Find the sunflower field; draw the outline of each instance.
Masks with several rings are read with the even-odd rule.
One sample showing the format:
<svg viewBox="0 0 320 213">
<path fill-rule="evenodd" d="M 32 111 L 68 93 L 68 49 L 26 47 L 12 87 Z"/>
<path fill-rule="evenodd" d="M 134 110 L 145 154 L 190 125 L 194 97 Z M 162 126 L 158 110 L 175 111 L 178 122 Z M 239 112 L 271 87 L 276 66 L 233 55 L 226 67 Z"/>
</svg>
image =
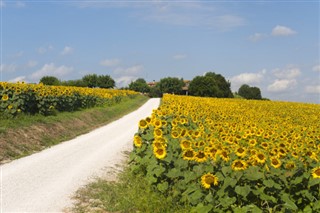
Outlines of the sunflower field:
<svg viewBox="0 0 320 213">
<path fill-rule="evenodd" d="M 120 101 L 124 97 L 128 96 L 130 97 L 136 95 L 136 92 L 125 90 L 118 90 L 94 88 L 73 87 L 67 86 L 48 86 L 41 84 L 28 84 L 21 82 L 16 83 L 0 82 L 0 116 L 6 118 L 11 118 L 21 113 L 32 114 L 39 113 L 45 115 L 49 115 L 53 114 L 57 111 L 63 112 L 64 111 L 75 111 L 80 109 L 93 107 L 96 106 L 111 105 Z"/>
<path fill-rule="evenodd" d="M 233 99 L 225 99 L 190 97 L 186 96 L 164 95 L 161 106 L 153 112 L 151 116 L 139 121 L 139 129 L 134 138 L 134 149 L 130 156 L 130 167 L 134 173 L 143 175 L 156 190 L 166 195 L 167 199 L 179 205 L 190 205 L 193 212 L 320 212 L 320 106 L 316 104 L 311 104 Z"/>
</svg>

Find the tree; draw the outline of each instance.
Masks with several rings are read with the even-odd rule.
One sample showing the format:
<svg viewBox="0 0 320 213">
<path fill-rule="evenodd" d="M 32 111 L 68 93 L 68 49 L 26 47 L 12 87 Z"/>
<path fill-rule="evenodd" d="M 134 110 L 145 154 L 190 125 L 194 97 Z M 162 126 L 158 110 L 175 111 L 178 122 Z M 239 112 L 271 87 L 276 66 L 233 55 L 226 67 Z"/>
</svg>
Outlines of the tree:
<svg viewBox="0 0 320 213">
<path fill-rule="evenodd" d="M 233 96 L 231 89 L 231 83 L 227 81 L 226 80 L 222 75 L 214 73 L 215 72 L 209 72 L 202 76 L 196 76 L 190 83 L 189 90 L 190 94 L 195 96 L 210 97 L 228 98 L 232 98 Z"/>
<path fill-rule="evenodd" d="M 82 80 L 86 86 L 91 88 L 96 87 L 98 87 L 98 76 L 95 74 L 87 74 L 89 75 L 85 75 L 82 79 Z"/>
<path fill-rule="evenodd" d="M 144 93 L 148 93 L 150 90 L 150 88 L 147 83 L 143 78 L 139 78 L 135 81 L 130 83 L 129 85 L 129 89 L 134 91 Z"/>
<path fill-rule="evenodd" d="M 176 94 L 180 94 L 182 92 L 182 88 L 184 85 L 183 79 L 179 79 L 175 77 L 168 77 L 160 80 L 160 81 L 157 85 L 162 94 L 167 93 Z"/>
<path fill-rule="evenodd" d="M 245 84 L 244 84 L 239 88 L 238 93 L 238 94 L 244 98 L 249 99 L 254 99 L 258 100 L 262 99 L 261 92 L 259 88 L 257 87 L 250 87 L 249 85 Z"/>
<path fill-rule="evenodd" d="M 43 83 L 45 85 L 60 85 L 60 83 L 59 79 L 53 76 L 45 76 L 40 79 L 40 83 Z"/>
<path fill-rule="evenodd" d="M 91 88 L 95 87 L 106 88 L 113 88 L 115 85 L 115 81 L 108 75 L 99 75 L 99 76 L 95 74 L 88 74 L 83 77 L 82 80 L 86 86 Z"/>
<path fill-rule="evenodd" d="M 101 88 L 111 88 L 115 87 L 115 81 L 108 75 L 99 75 L 97 81 L 97 86 Z"/>
</svg>

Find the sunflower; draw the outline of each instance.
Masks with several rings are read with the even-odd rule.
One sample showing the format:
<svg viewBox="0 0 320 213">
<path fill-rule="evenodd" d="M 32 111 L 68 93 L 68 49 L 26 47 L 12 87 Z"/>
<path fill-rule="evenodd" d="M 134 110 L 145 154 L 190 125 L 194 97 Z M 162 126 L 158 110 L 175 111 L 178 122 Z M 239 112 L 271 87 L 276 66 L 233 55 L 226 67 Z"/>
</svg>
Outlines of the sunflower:
<svg viewBox="0 0 320 213">
<path fill-rule="evenodd" d="M 296 168 L 296 166 L 294 162 L 292 161 L 288 161 L 285 166 L 286 169 L 291 170 L 295 168 Z"/>
<path fill-rule="evenodd" d="M 171 133 L 171 136 L 174 138 L 178 138 L 180 135 L 178 131 L 177 130 L 173 130 Z"/>
<path fill-rule="evenodd" d="M 276 157 L 272 157 L 270 158 L 271 162 L 271 166 L 273 166 L 275 168 L 279 168 L 281 166 L 281 162 L 280 159 L 279 159 Z"/>
<path fill-rule="evenodd" d="M 203 151 L 199 151 L 195 154 L 194 159 L 195 161 L 199 163 L 205 162 L 207 160 L 207 156 L 205 152 Z"/>
<path fill-rule="evenodd" d="M 238 171 L 247 169 L 248 165 L 246 161 L 242 160 L 234 160 L 231 165 L 232 169 L 233 170 Z"/>
<path fill-rule="evenodd" d="M 188 149 L 184 151 L 183 154 L 183 159 L 186 160 L 194 160 L 195 153 L 192 149 Z"/>
<path fill-rule="evenodd" d="M 218 181 L 219 181 L 218 177 L 210 173 L 208 173 L 203 175 L 202 174 L 201 180 L 201 184 L 204 188 L 209 189 L 213 183 L 214 186 L 216 186 L 218 185 Z"/>
<path fill-rule="evenodd" d="M 147 127 L 148 125 L 147 121 L 143 119 L 139 121 L 139 127 L 143 129 Z"/>
<path fill-rule="evenodd" d="M 259 152 L 261 153 L 257 153 L 255 157 L 256 161 L 261 164 L 265 163 L 266 159 L 266 157 L 263 153 Z"/>
<path fill-rule="evenodd" d="M 154 129 L 154 137 L 157 138 L 161 138 L 163 134 L 161 129 Z"/>
<path fill-rule="evenodd" d="M 141 147 L 142 145 L 142 140 L 140 136 L 136 135 L 134 137 L 134 145 L 137 147 Z"/>
<path fill-rule="evenodd" d="M 3 95 L 1 100 L 6 101 L 10 98 L 9 97 L 7 94 L 5 94 Z"/>
<path fill-rule="evenodd" d="M 157 128 L 161 128 L 162 127 L 162 123 L 161 120 L 157 119 L 155 121 L 154 119 L 153 125 Z"/>
<path fill-rule="evenodd" d="M 153 152 L 156 158 L 161 159 L 165 158 L 167 153 L 165 148 L 163 147 L 159 148 L 155 148 L 154 147 Z"/>
<path fill-rule="evenodd" d="M 249 140 L 249 146 L 254 147 L 257 143 L 256 139 L 253 139 Z"/>
<path fill-rule="evenodd" d="M 180 145 L 182 149 L 187 149 L 191 148 L 191 142 L 187 140 L 184 140 L 180 142 Z"/>
<path fill-rule="evenodd" d="M 317 167 L 313 169 L 312 172 L 312 177 L 315 178 L 320 178 L 320 167 Z"/>
<path fill-rule="evenodd" d="M 9 105 L 8 106 L 7 108 L 9 109 L 9 110 L 13 108 L 13 105 L 11 104 Z"/>
<path fill-rule="evenodd" d="M 229 154 L 226 150 L 222 150 L 217 153 L 225 162 L 228 162 L 230 160 L 229 155 Z"/>
<path fill-rule="evenodd" d="M 246 149 L 241 147 L 237 148 L 235 153 L 237 156 L 242 158 L 246 156 Z"/>
</svg>

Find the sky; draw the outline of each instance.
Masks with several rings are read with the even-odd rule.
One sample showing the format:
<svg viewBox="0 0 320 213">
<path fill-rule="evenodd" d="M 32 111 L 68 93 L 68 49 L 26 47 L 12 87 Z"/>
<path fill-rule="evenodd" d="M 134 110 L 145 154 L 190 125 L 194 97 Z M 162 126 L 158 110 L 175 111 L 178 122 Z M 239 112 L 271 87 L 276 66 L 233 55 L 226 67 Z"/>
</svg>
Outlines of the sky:
<svg viewBox="0 0 320 213">
<path fill-rule="evenodd" d="M 142 1 L 102 0 L 27 0 L 23 1 L 7 0 L 0 0 L 1 20 L 1 50 L 0 81 L 38 83 L 43 76 L 54 76 L 61 80 L 71 80 L 80 79 L 87 74 L 110 75 L 116 82 L 117 87 L 123 87 L 138 78 L 143 78 L 147 81 L 157 81 L 166 77 L 175 77 L 191 80 L 208 72 L 213 72 L 223 75 L 231 84 L 232 91 L 236 92 L 242 84 L 259 87 L 263 96 L 272 100 L 314 103 L 320 103 L 320 2 L 311 0 L 297 1 L 274 0 L 264 1 L 213 1 L 182 1 L 146 0 Z"/>
</svg>

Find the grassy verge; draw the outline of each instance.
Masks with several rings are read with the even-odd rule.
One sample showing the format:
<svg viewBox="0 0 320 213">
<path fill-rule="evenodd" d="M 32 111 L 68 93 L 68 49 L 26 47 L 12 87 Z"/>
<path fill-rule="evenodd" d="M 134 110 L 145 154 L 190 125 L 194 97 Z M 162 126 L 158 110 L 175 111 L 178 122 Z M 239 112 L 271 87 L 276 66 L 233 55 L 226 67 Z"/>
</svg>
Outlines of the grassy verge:
<svg viewBox="0 0 320 213">
<path fill-rule="evenodd" d="M 119 118 L 128 113 L 135 110 L 146 102 L 147 98 L 143 96 L 137 96 L 134 98 L 124 98 L 121 102 L 116 105 L 108 107 L 99 107 L 73 112 L 67 112 L 59 113 L 55 116 L 47 116 L 47 117 L 39 115 L 32 116 L 22 115 L 13 119 L 0 119 L 0 162 L 2 163 L 31 154 L 66 140 L 68 140 L 97 128 Z"/>
<path fill-rule="evenodd" d="M 79 190 L 74 198 L 75 202 L 72 212 L 80 213 L 91 212 L 120 212 L 135 213 L 139 212 L 148 213 L 189 213 L 191 209 L 186 206 L 178 206 L 162 194 L 155 191 L 144 178 L 143 176 L 132 174 L 129 167 L 126 167 L 122 173 L 120 173 L 116 182 L 103 179 L 99 179 Z"/>
</svg>

